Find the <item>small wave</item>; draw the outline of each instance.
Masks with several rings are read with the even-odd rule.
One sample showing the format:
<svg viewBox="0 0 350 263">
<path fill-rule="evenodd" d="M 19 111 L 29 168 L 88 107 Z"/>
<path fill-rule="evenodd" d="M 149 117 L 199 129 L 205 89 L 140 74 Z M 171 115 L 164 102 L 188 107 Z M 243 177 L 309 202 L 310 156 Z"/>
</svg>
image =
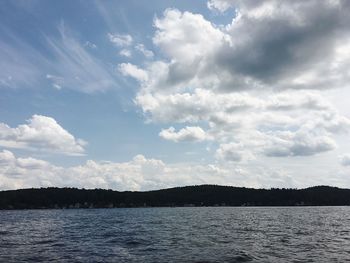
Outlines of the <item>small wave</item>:
<svg viewBox="0 0 350 263">
<path fill-rule="evenodd" d="M 56 243 L 52 244 L 52 247 L 63 247 L 67 246 L 63 243 Z"/>
<path fill-rule="evenodd" d="M 255 258 L 253 256 L 246 254 L 248 253 L 243 252 L 239 252 L 239 253 L 228 260 L 226 262 L 232 263 L 239 262 L 249 262 L 254 260 Z"/>
<path fill-rule="evenodd" d="M 131 241 L 127 241 L 125 244 L 129 246 L 138 246 L 143 244 L 144 243 L 136 240 L 129 240 Z"/>
<path fill-rule="evenodd" d="M 40 240 L 34 243 L 37 244 L 42 245 L 47 244 L 51 244 L 55 242 L 54 240 L 49 239 L 47 240 Z"/>
</svg>

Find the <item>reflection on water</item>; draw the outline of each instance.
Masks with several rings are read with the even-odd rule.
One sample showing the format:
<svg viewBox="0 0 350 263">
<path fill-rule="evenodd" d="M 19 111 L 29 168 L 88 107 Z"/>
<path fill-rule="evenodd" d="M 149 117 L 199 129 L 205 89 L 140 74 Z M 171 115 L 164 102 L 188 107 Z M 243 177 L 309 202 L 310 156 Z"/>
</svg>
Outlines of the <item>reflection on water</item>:
<svg viewBox="0 0 350 263">
<path fill-rule="evenodd" d="M 191 208 L 145 208 L 123 209 L 55 210 L 0 211 L 0 262 L 40 261 L 93 262 L 246 262 L 339 262 L 350 261 L 350 207 L 295 207 L 273 208 L 234 207 Z"/>
</svg>

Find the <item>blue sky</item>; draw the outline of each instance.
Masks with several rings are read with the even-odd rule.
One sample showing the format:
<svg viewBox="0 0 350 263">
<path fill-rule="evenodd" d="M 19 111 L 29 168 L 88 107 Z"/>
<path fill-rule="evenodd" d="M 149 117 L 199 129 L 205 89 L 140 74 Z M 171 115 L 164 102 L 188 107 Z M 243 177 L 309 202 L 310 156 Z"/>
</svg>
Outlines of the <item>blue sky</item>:
<svg viewBox="0 0 350 263">
<path fill-rule="evenodd" d="M 348 139 L 350 110 L 347 104 L 350 57 L 350 30 L 346 27 L 348 4 L 342 1 L 297 1 L 290 3 L 222 0 L 196 1 L 1 1 L 0 7 L 0 189 L 47 186 L 101 187 L 122 190 L 142 190 L 190 184 L 212 183 L 256 187 L 304 187 L 321 184 L 349 187 L 350 143 Z"/>
</svg>

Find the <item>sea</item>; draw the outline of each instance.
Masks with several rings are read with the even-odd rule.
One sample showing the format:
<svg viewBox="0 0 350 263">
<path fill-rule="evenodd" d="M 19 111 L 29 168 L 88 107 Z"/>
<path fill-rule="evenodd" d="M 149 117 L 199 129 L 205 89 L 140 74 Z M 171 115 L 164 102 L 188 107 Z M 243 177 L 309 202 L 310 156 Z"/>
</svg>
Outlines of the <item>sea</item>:
<svg viewBox="0 0 350 263">
<path fill-rule="evenodd" d="M 130 208 L 96 209 L 38 210 L 22 210 L 0 211 L 0 262 L 199 262 L 345 262 L 350 261 L 350 207 L 179 207 L 177 208 Z"/>
</svg>

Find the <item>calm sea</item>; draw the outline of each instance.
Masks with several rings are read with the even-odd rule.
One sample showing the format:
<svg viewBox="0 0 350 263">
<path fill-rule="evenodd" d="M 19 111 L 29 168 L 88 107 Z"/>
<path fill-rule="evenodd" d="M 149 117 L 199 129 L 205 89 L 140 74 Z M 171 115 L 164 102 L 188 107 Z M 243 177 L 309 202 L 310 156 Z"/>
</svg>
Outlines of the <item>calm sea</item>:
<svg viewBox="0 0 350 263">
<path fill-rule="evenodd" d="M 350 261 L 350 207 L 296 207 L 274 208 L 233 207 L 189 208 L 142 208 L 128 209 L 50 210 L 0 211 L 0 262 L 46 262 L 50 261 L 69 262 L 264 262 L 341 262 Z"/>
</svg>

